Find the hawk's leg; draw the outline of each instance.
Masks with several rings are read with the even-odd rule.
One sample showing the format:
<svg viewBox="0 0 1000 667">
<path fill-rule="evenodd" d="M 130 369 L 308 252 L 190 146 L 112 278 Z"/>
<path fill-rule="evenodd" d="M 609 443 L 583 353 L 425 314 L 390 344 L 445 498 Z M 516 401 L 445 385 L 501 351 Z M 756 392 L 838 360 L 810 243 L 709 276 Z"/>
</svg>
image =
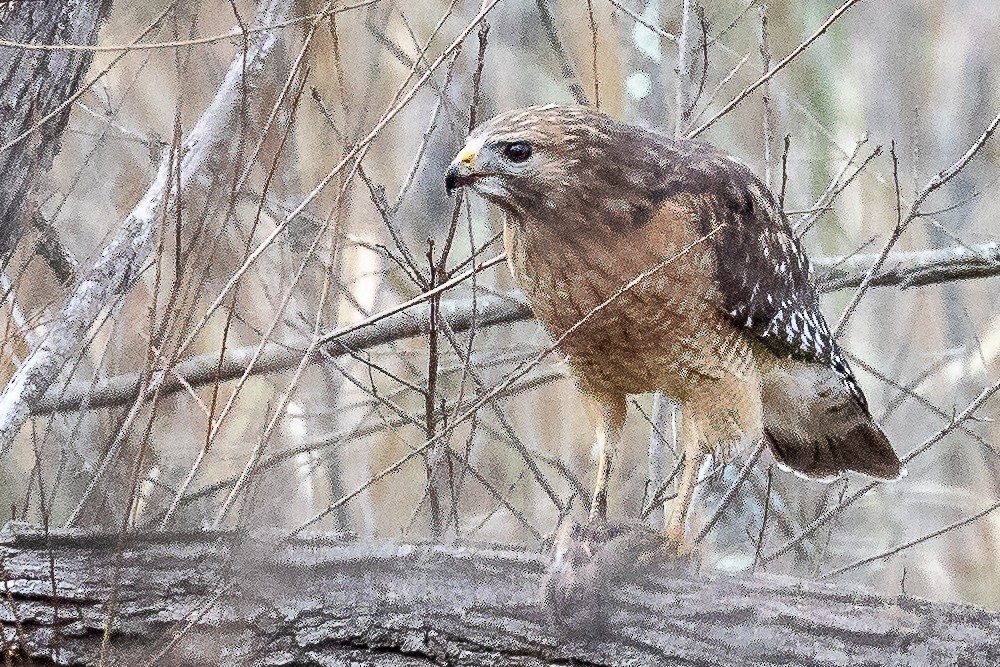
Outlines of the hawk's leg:
<svg viewBox="0 0 1000 667">
<path fill-rule="evenodd" d="M 626 406 L 624 396 L 613 397 L 599 394 L 588 394 L 585 406 L 592 423 L 596 424 L 596 435 L 595 446 L 597 457 L 597 472 L 593 498 L 589 518 L 591 523 L 607 521 L 607 497 L 614 457 L 621 438 L 626 415 Z"/>
<path fill-rule="evenodd" d="M 665 522 L 665 532 L 669 548 L 676 552 L 686 552 L 691 545 L 684 544 L 688 515 L 690 511 L 699 475 L 707 454 L 702 442 L 700 430 L 694 416 L 689 410 L 686 415 L 682 410 L 682 436 L 681 441 L 683 452 L 682 470 L 677 489 L 677 495 L 673 502 L 671 511 Z"/>
<path fill-rule="evenodd" d="M 625 395 L 614 397 L 603 394 L 587 393 L 585 404 L 587 412 L 596 428 L 597 474 L 589 521 L 583 525 L 569 521 L 562 526 L 555 540 L 553 560 L 542 584 L 542 592 L 553 621 L 565 630 L 574 630 L 592 634 L 603 619 L 600 613 L 606 596 L 620 584 L 639 580 L 655 571 L 668 560 L 669 550 L 664 550 L 663 536 L 641 524 L 612 524 L 607 521 L 607 499 L 615 451 L 621 438 L 626 412 Z"/>
</svg>

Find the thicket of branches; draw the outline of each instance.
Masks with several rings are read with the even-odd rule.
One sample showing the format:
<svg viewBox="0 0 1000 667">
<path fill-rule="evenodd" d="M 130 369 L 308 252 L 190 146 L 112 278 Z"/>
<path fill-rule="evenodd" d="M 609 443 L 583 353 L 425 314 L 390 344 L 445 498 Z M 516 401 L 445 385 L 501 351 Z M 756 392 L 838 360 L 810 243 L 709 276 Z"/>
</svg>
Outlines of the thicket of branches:
<svg viewBox="0 0 1000 667">
<path fill-rule="evenodd" d="M 826 313 L 851 356 L 878 419 L 908 464 L 910 476 L 889 486 L 849 477 L 822 487 L 740 459 L 714 471 L 701 496 L 702 522 L 718 517 L 701 548 L 709 566 L 861 580 L 882 590 L 995 606 L 1000 596 L 1000 461 L 992 415 L 998 390 L 997 245 L 997 17 L 974 2 L 882 4 L 659 0 L 282 1 L 143 4 L 79 0 L 65 3 L 0 2 L 0 80 L 26 83 L 0 88 L 0 230 L 3 336 L 0 340 L 0 504 L 12 518 L 49 526 L 121 532 L 200 529 L 276 530 L 291 537 L 331 531 L 360 538 L 459 539 L 546 549 L 559 520 L 583 513 L 592 478 L 589 429 L 564 366 L 505 272 L 496 216 L 481 200 L 445 196 L 442 173 L 471 127 L 499 111 L 529 103 L 576 100 L 669 135 L 708 139 L 742 159 L 774 189 L 815 262 Z M 659 523 L 675 459 L 674 409 L 662 396 L 634 399 L 611 502 L 615 518 Z"/>
</svg>

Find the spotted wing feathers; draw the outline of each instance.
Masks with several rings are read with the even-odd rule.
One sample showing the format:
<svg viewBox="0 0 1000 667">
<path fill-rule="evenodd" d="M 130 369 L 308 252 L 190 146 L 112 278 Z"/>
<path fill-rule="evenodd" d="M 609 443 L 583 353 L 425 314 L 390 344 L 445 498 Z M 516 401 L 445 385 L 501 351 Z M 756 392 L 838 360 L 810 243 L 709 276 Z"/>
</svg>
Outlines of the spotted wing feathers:
<svg viewBox="0 0 1000 667">
<path fill-rule="evenodd" d="M 779 462 L 808 477 L 829 478 L 850 469 L 880 478 L 894 478 L 903 474 L 902 466 L 885 435 L 872 420 L 864 394 L 823 317 L 811 276 L 811 267 L 786 218 L 767 188 L 746 168 L 704 144 L 690 144 L 682 168 L 686 173 L 678 182 L 692 184 L 691 193 L 703 235 L 717 228 L 710 238 L 717 260 L 716 276 L 726 312 L 736 325 L 750 331 L 777 360 L 777 368 L 763 379 L 764 434 Z"/>
</svg>

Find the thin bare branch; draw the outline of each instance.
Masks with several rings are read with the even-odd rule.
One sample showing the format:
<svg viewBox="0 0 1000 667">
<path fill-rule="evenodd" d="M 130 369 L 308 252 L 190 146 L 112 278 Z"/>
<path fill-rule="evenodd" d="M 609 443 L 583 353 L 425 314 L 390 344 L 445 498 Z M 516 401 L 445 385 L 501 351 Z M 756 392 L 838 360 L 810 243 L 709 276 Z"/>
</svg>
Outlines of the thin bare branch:
<svg viewBox="0 0 1000 667">
<path fill-rule="evenodd" d="M 680 39 L 677 35 L 672 34 L 665 31 L 661 28 L 651 23 L 640 16 L 624 5 L 618 0 L 608 0 L 612 5 L 626 14 L 637 23 L 643 26 L 662 38 L 675 43 L 679 43 Z"/>
<path fill-rule="evenodd" d="M 707 522 L 694 538 L 693 542 L 696 544 L 700 543 L 714 527 L 721 516 L 723 512 L 737 492 L 744 481 L 748 477 L 766 445 L 765 441 L 761 440 L 754 449 L 732 483 L 724 494 L 717 507 Z"/>
<path fill-rule="evenodd" d="M 229 279 L 206 309 L 202 317 L 192 328 L 188 336 L 178 348 L 184 350 L 188 348 L 232 290 L 261 256 L 287 228 L 291 221 L 306 209 L 344 169 L 353 164 L 364 154 L 382 130 L 413 100 L 417 93 L 441 65 L 447 61 L 455 51 L 460 48 L 470 33 L 481 23 L 500 0 L 489 0 L 452 42 L 424 72 L 408 91 L 399 95 L 397 100 L 372 128 L 299 203 L 286 217 L 255 249 Z"/>
<path fill-rule="evenodd" d="M 16 42 L 0 39 L 0 46 L 17 48 L 25 50 L 106 52 L 124 52 L 176 48 L 208 44 L 245 37 L 275 30 L 373 4 L 380 0 L 364 0 L 364 2 L 327 9 L 322 12 L 291 18 L 271 24 L 252 27 L 241 26 L 222 34 L 185 40 L 152 43 L 140 42 L 124 45 L 47 44 Z"/>
<path fill-rule="evenodd" d="M 858 560 L 837 569 L 821 575 L 820 579 L 830 579 L 870 563 L 887 559 L 905 550 L 970 524 L 986 516 L 1000 508 L 1000 500 L 977 513 L 952 523 L 946 526 L 876 555 Z"/>
<path fill-rule="evenodd" d="M 784 58 L 756 81 L 746 88 L 710 119 L 688 134 L 687 138 L 694 138 L 702 133 L 721 118 L 727 114 L 757 89 L 766 83 L 778 72 L 792 61 L 817 39 L 824 34 L 829 27 L 846 11 L 861 0 L 846 0 L 815 32 Z"/>
<path fill-rule="evenodd" d="M 57 379 L 63 368 L 83 347 L 89 329 L 107 308 L 116 308 L 132 286 L 150 252 L 154 230 L 166 201 L 165 195 L 171 175 L 168 156 L 161 164 L 156 176 L 144 196 L 121 225 L 117 233 L 63 307 L 59 321 L 53 326 L 44 342 L 36 348 L 8 383 L 0 398 L 0 454 L 5 453 L 29 416 L 31 409 Z M 258 76 L 267 56 L 277 43 L 276 35 L 270 33 L 246 53 L 238 53 L 218 91 L 188 135 L 181 152 L 180 179 L 182 188 L 195 178 L 210 156 L 229 139 L 232 127 L 238 118 L 228 111 L 238 103 L 245 71 L 250 81 Z M 260 13 L 262 23 L 280 21 L 288 11 L 288 2 L 273 0 L 263 6 Z"/>
<path fill-rule="evenodd" d="M 562 76 L 569 88 L 571 94 L 577 103 L 583 105 L 589 105 L 590 102 L 580 83 L 574 67 L 565 49 L 554 18 L 548 5 L 548 0 L 536 0 L 536 4 L 542 24 L 552 49 L 560 63 Z"/>
</svg>

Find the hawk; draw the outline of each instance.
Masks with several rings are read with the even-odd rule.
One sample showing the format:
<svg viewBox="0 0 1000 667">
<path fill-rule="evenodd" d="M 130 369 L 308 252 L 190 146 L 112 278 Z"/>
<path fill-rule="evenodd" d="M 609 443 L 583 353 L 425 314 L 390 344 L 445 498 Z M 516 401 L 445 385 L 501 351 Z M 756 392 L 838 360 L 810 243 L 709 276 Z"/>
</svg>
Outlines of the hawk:
<svg viewBox="0 0 1000 667">
<path fill-rule="evenodd" d="M 850 470 L 885 479 L 898 478 L 904 471 L 886 436 L 873 421 L 864 394 L 821 313 L 809 263 L 784 214 L 767 187 L 747 168 L 706 142 L 670 139 L 583 106 L 545 105 L 518 109 L 498 115 L 474 130 L 446 173 L 446 189 L 468 187 L 505 212 L 504 237 L 509 267 L 537 316 L 565 354 L 597 431 L 598 470 L 590 519 L 605 520 L 610 469 L 625 419 L 627 395 L 660 390 L 681 404 L 683 469 L 665 529 L 669 540 L 680 543 L 699 472 L 707 455 L 727 457 L 736 445 L 763 438 L 781 466 L 810 478 L 829 479 Z"/>
</svg>

